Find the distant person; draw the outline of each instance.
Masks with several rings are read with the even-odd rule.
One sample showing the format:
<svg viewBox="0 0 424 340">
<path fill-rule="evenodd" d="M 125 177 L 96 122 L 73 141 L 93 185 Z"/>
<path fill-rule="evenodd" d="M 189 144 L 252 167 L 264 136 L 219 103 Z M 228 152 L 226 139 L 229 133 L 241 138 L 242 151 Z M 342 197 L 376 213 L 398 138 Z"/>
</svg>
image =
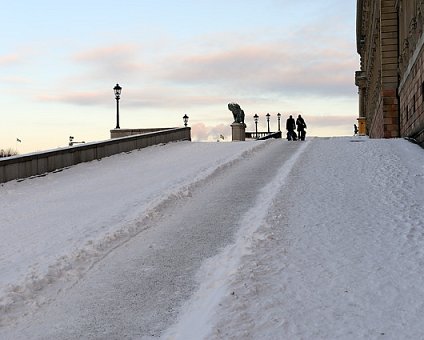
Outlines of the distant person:
<svg viewBox="0 0 424 340">
<path fill-rule="evenodd" d="M 305 140 L 306 132 L 305 130 L 307 126 L 304 120 L 299 113 L 297 120 L 296 121 L 296 122 L 298 134 L 299 140 L 303 141 Z"/>
<path fill-rule="evenodd" d="M 354 124 L 354 134 L 355 136 L 358 135 L 358 128 L 356 124 Z"/>
<path fill-rule="evenodd" d="M 288 141 L 294 140 L 294 142 L 297 138 L 297 136 L 295 130 L 296 126 L 294 118 L 290 115 L 286 122 L 287 137 Z"/>
</svg>

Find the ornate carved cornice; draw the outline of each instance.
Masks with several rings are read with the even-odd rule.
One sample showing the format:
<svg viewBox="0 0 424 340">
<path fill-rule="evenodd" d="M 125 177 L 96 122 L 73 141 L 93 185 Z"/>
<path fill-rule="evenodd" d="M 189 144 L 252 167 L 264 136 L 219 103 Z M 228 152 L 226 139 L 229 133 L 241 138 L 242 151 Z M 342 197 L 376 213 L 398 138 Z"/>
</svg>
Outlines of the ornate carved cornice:
<svg viewBox="0 0 424 340">
<path fill-rule="evenodd" d="M 355 84 L 360 88 L 365 88 L 366 86 L 367 78 L 364 71 L 356 71 L 355 74 Z"/>
<path fill-rule="evenodd" d="M 357 0 L 357 6 L 356 27 L 356 35 L 357 49 L 357 53 L 360 54 L 364 41 L 364 36 L 362 31 L 363 23 L 363 1 L 365 0 Z"/>
</svg>

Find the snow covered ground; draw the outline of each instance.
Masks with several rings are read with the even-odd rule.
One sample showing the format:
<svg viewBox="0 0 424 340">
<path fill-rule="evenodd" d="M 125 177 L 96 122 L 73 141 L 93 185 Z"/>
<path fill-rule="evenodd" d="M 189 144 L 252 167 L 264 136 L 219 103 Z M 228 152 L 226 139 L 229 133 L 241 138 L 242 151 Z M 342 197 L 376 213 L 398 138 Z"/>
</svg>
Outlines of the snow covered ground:
<svg viewBox="0 0 424 340">
<path fill-rule="evenodd" d="M 263 189 L 248 213 L 240 217 L 240 225 L 235 242 L 204 263 L 198 274 L 198 289 L 184 305 L 175 324 L 162 334 L 165 339 L 424 339 L 424 209 L 424 150 L 404 140 L 374 140 L 358 137 L 316 138 L 304 143 L 296 142 L 300 146 Z M 288 141 L 274 140 L 265 142 L 225 143 L 177 143 L 149 148 L 80 165 L 44 177 L 6 183 L 0 187 L 0 308 L 0 337 L 7 327 L 7 335 L 13 334 L 13 323 L 19 320 L 19 315 L 37 313 L 38 306 L 50 303 L 43 293 L 60 281 L 72 281 L 91 269 L 92 264 L 101 260 L 111 251 L 144 230 L 139 216 L 147 218 L 161 210 L 168 202 L 184 197 L 192 185 L 198 185 L 217 172 L 222 173 L 240 159 L 267 151 L 275 142 L 288 147 Z"/>
<path fill-rule="evenodd" d="M 262 145 L 255 143 L 197 143 L 184 142 L 157 146 L 78 165 L 57 173 L 51 173 L 44 177 L 28 179 L 22 182 L 13 181 L 0 185 L 0 266 L 1 270 L 0 285 L 0 324 L 11 315 L 17 306 L 36 307 L 43 302 L 37 294 L 41 289 L 58 280 L 72 280 L 78 277 L 96 261 L 112 249 L 141 231 L 145 226 L 139 218 L 148 218 L 169 201 L 183 197 L 190 186 L 203 180 L 224 166 L 228 166 L 246 152 Z"/>
</svg>

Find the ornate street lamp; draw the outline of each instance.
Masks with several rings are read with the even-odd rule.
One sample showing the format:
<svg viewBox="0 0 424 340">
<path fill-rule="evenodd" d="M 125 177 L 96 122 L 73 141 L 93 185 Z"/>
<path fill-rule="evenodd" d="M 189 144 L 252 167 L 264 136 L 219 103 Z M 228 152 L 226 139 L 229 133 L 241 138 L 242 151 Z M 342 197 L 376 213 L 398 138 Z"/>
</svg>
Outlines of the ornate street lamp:
<svg viewBox="0 0 424 340">
<path fill-rule="evenodd" d="M 184 125 L 186 128 L 187 126 L 189 117 L 185 114 L 183 117 Z"/>
<path fill-rule="evenodd" d="M 256 139 L 258 139 L 258 130 L 257 125 L 258 127 L 258 121 L 259 117 L 256 113 L 253 117 L 254 118 L 255 126 L 256 135 Z"/>
<path fill-rule="evenodd" d="M 117 103 L 116 123 L 116 129 L 120 129 L 119 122 L 119 102 L 122 89 L 119 85 L 120 84 L 116 84 L 116 85 L 113 89 L 115 94 L 115 98 Z"/>
<path fill-rule="evenodd" d="M 267 112 L 266 116 L 268 128 L 268 133 L 270 133 L 270 114 L 268 113 Z"/>
<path fill-rule="evenodd" d="M 281 114 L 280 113 L 277 113 L 278 125 L 278 132 L 282 131 L 281 130 L 280 128 L 280 124 Z"/>
</svg>

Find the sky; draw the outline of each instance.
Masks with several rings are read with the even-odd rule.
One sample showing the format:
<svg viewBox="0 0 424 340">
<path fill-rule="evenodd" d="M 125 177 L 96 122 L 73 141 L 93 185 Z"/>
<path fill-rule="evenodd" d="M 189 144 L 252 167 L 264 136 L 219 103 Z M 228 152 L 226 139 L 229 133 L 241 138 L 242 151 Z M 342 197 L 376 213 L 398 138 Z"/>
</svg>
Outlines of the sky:
<svg viewBox="0 0 424 340">
<path fill-rule="evenodd" d="M 35 2 L 5 2 L 0 13 L 0 21 L 3 34 L 0 49 L 0 148 L 12 148 L 24 153 L 66 146 L 71 135 L 78 141 L 107 140 L 116 124 L 116 104 L 113 88 L 117 82 L 122 88 L 120 104 L 120 128 L 178 127 L 183 125 L 182 116 L 188 114 L 193 140 L 216 140 L 222 133 L 229 141 L 231 133 L 232 114 L 226 106 L 231 102 L 237 102 L 245 112 L 247 131 L 254 131 L 253 114 L 259 114 L 258 130 L 266 130 L 265 113 L 271 113 L 271 130 L 277 130 L 277 113 L 281 113 L 283 122 L 291 114 L 302 114 L 306 121 L 309 135 L 322 136 L 351 135 L 358 115 L 357 90 L 354 84 L 354 71 L 359 68 L 355 44 L 355 1 L 326 0 L 322 1 L 251 0 L 177 1 L 117 1 L 101 0 L 62 2 L 49 0 Z"/>
</svg>

